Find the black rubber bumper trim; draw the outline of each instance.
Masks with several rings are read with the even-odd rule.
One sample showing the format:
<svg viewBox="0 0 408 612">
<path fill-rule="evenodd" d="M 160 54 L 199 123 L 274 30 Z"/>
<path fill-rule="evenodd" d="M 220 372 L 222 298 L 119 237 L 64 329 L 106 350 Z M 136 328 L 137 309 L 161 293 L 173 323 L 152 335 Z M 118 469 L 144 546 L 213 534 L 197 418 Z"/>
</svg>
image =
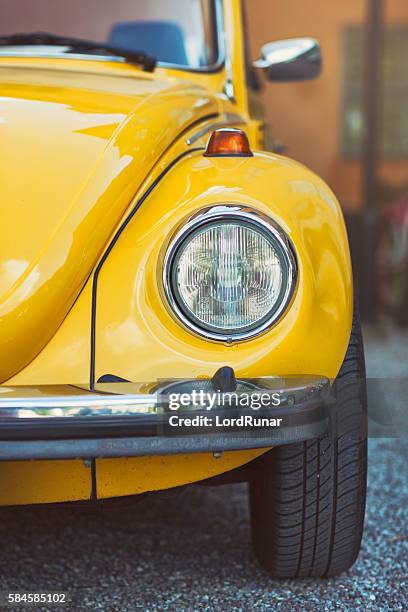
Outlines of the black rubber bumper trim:
<svg viewBox="0 0 408 612">
<path fill-rule="evenodd" d="M 138 419 L 138 424 L 130 426 L 129 418 L 122 422 L 117 418 L 116 424 L 117 430 L 112 429 L 112 422 L 88 423 L 73 423 L 68 426 L 53 419 L 52 425 L 45 427 L 45 423 L 33 423 L 30 431 L 30 423 L 24 422 L 24 428 L 10 425 L 6 428 L 4 421 L 0 423 L 0 460 L 59 459 L 145 456 L 224 451 L 262 448 L 304 441 L 327 434 L 329 427 L 329 405 L 309 403 L 305 405 L 275 410 L 268 417 L 285 418 L 286 425 L 280 427 L 256 428 L 217 428 L 214 432 L 204 428 L 198 434 L 190 430 L 175 431 L 162 419 L 152 424 L 152 417 L 146 417 L 144 424 Z"/>
</svg>

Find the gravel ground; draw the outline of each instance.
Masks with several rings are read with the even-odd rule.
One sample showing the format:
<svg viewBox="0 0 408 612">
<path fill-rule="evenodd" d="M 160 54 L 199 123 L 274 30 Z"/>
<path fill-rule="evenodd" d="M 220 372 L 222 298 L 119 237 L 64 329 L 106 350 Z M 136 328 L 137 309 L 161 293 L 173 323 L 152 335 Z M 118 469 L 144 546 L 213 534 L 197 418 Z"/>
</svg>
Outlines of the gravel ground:
<svg viewBox="0 0 408 612">
<path fill-rule="evenodd" d="M 361 554 L 352 571 L 334 580 L 273 582 L 259 568 L 251 552 L 246 489 L 245 485 L 232 485 L 215 488 L 193 487 L 161 495 L 146 497 L 136 502 L 100 508 L 74 507 L 0 510 L 0 590 L 36 591 L 41 590 L 68 591 L 73 599 L 69 609 L 119 611 L 146 610 L 207 610 L 211 611 L 238 610 L 381 610 L 404 611 L 408 609 L 408 438 L 370 440 L 369 477 L 366 524 Z M 408 338 L 400 335 L 382 336 L 370 331 L 367 335 L 369 374 L 373 376 L 393 371 L 393 363 L 400 364 Z"/>
</svg>

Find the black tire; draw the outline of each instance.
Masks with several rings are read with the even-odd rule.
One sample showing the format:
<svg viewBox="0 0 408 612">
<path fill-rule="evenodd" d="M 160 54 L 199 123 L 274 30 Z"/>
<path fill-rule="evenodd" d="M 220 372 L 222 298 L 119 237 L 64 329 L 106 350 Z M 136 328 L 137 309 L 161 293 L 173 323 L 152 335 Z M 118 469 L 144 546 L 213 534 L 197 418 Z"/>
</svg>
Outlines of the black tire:
<svg viewBox="0 0 408 612">
<path fill-rule="evenodd" d="M 333 385 L 335 398 L 331 434 L 324 438 L 275 448 L 260 459 L 249 485 L 252 533 L 255 552 L 260 564 L 275 578 L 327 577 L 337 575 L 351 567 L 359 553 L 364 521 L 367 471 L 367 431 L 365 363 L 359 316 L 355 313 L 350 341 L 342 367 Z"/>
</svg>

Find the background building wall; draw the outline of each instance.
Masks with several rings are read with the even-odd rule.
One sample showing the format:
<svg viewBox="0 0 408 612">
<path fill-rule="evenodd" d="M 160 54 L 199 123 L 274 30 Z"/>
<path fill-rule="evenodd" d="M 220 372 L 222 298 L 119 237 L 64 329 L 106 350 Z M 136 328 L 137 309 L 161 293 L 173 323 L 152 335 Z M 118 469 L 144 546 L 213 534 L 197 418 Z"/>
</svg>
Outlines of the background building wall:
<svg viewBox="0 0 408 612">
<path fill-rule="evenodd" d="M 313 82 L 286 84 L 265 84 L 262 97 L 268 119 L 275 137 L 285 143 L 287 154 L 303 162 L 324 177 L 336 193 L 346 211 L 352 212 L 363 208 L 362 181 L 362 167 L 361 162 L 346 160 L 341 153 L 341 136 L 343 105 L 343 36 L 346 28 L 355 25 L 365 27 L 368 0 L 335 0 L 330 2 L 317 0 L 246 0 L 249 41 L 253 59 L 258 57 L 262 44 L 272 40 L 302 36 L 313 36 L 321 42 L 324 61 L 323 77 Z M 381 162 L 380 178 L 389 183 L 396 184 L 408 181 L 408 160 L 394 160 Z M 404 0 L 386 0 L 386 26 L 408 26 L 408 2 Z"/>
</svg>

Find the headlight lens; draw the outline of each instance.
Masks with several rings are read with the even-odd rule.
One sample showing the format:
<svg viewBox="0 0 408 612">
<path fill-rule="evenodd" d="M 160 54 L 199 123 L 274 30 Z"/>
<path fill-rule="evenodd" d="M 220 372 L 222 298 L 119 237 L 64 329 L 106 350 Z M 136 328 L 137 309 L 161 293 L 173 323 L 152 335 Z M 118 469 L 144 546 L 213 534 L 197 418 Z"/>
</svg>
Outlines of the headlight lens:
<svg viewBox="0 0 408 612">
<path fill-rule="evenodd" d="M 277 319 L 289 301 L 293 288 L 295 272 L 295 261 L 285 236 L 271 222 L 267 222 L 252 211 L 243 211 L 235 207 L 223 207 L 218 216 L 216 208 L 202 215 L 179 235 L 169 250 L 166 264 L 165 279 L 168 296 L 175 311 L 186 324 L 203 335 L 222 340 L 244 339 L 260 333 Z"/>
</svg>

